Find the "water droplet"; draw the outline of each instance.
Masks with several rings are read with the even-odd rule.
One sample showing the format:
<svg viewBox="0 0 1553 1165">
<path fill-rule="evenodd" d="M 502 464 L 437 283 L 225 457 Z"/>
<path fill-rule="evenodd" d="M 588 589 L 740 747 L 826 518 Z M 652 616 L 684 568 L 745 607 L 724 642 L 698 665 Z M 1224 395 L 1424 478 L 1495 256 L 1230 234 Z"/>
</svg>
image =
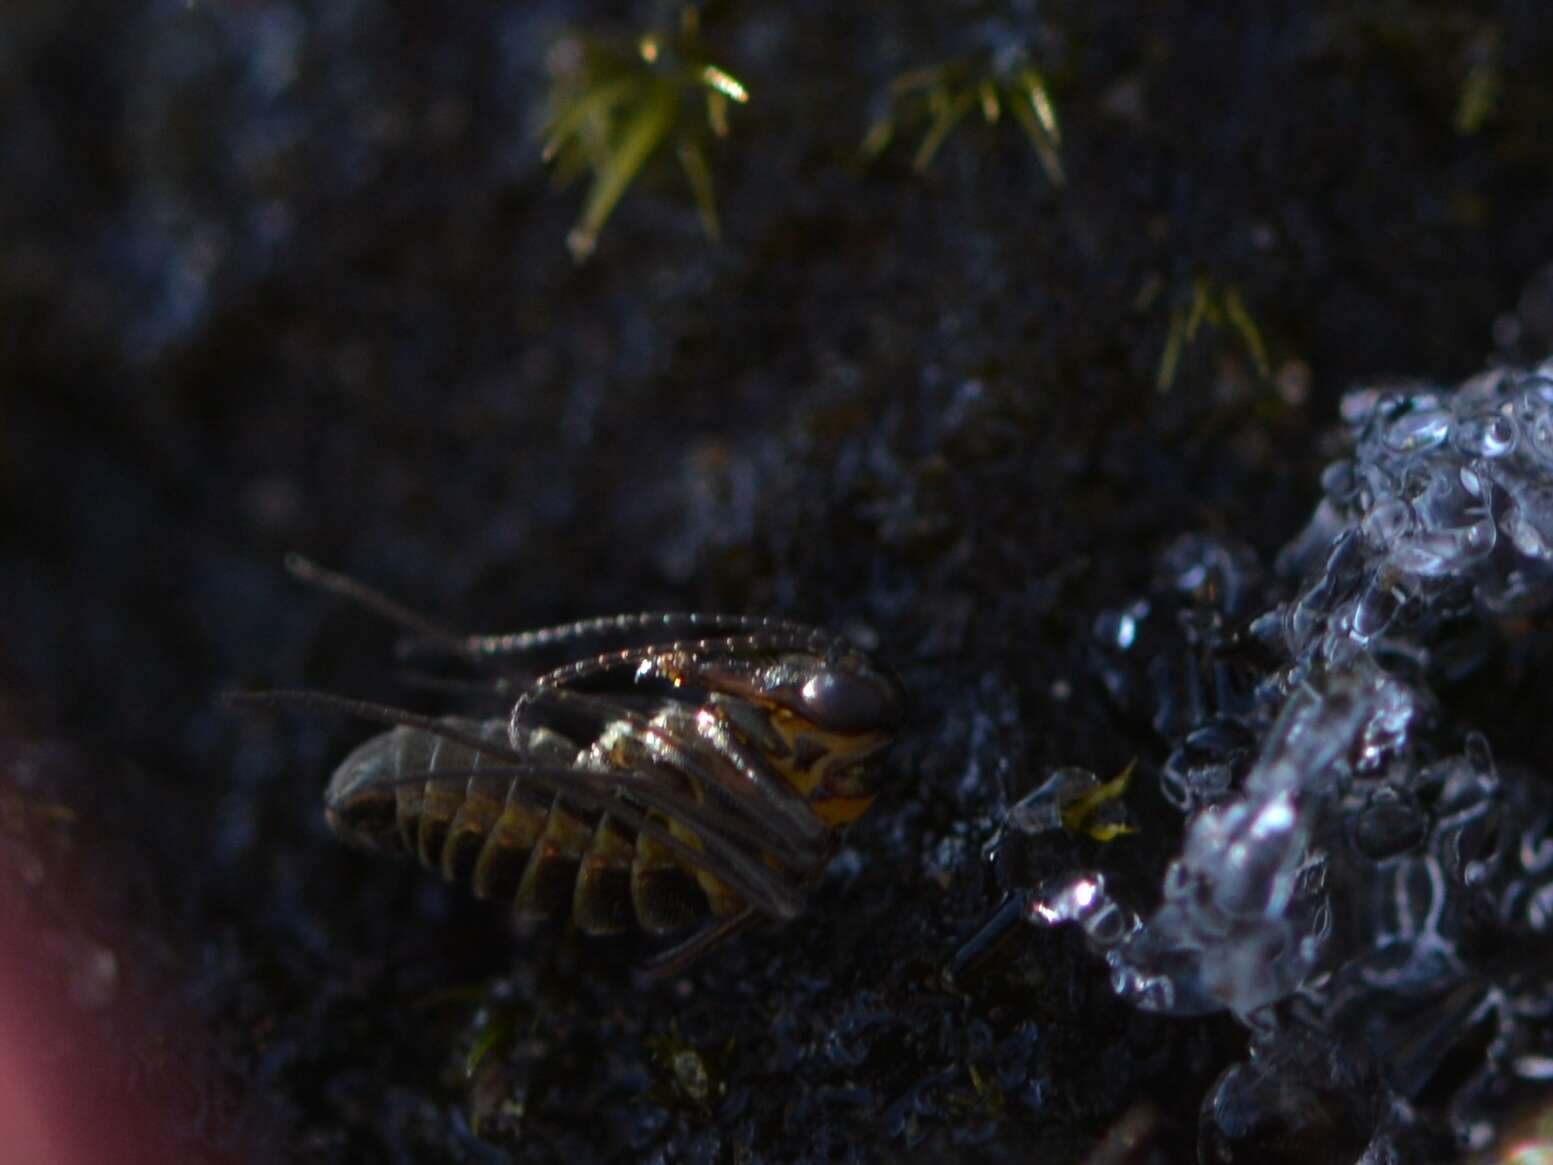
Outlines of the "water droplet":
<svg viewBox="0 0 1553 1165">
<path fill-rule="evenodd" d="M 1428 831 L 1428 818 L 1407 790 L 1392 786 L 1382 786 L 1373 793 L 1353 823 L 1353 843 L 1358 851 L 1371 861 L 1378 862 L 1392 858 L 1416 848 L 1424 841 Z"/>
<path fill-rule="evenodd" d="M 1351 623 L 1352 634 L 1360 640 L 1366 642 L 1381 634 L 1389 627 L 1401 604 L 1401 599 L 1394 586 L 1385 580 L 1378 578 L 1370 583 L 1356 604 Z"/>
<path fill-rule="evenodd" d="M 1517 424 L 1513 418 L 1500 412 L 1485 416 L 1470 417 L 1459 422 L 1455 431 L 1455 442 L 1461 450 L 1473 456 L 1495 459 L 1508 456 L 1514 452 L 1519 436 Z"/>
<path fill-rule="evenodd" d="M 1541 560 L 1553 559 L 1553 545 L 1536 519 L 1537 514 L 1518 499 L 1505 511 L 1500 520 L 1501 531 L 1509 538 L 1520 553 L 1530 558 Z"/>
<path fill-rule="evenodd" d="M 1553 412 L 1545 408 L 1534 417 L 1530 419 L 1527 425 L 1527 432 L 1529 443 L 1532 449 L 1545 460 L 1553 460 Z"/>
<path fill-rule="evenodd" d="M 1076 801 L 1100 787 L 1100 780 L 1089 770 L 1073 767 L 1058 768 L 1037 788 L 1023 797 L 1010 808 L 1006 817 L 1007 825 L 1021 834 L 1032 835 L 1062 829 L 1064 825 L 1063 811 Z"/>
<path fill-rule="evenodd" d="M 1468 764 L 1475 773 L 1491 777 L 1495 770 L 1490 743 L 1482 732 L 1473 730 L 1467 733 L 1463 741 L 1464 756 Z"/>
<path fill-rule="evenodd" d="M 1418 536 L 1397 545 L 1389 559 L 1390 565 L 1397 570 L 1424 577 L 1442 577 L 1462 570 L 1491 553 L 1497 539 L 1492 521 L 1486 517 L 1470 525 Z"/>
<path fill-rule="evenodd" d="M 1323 472 L 1321 478 L 1321 486 L 1325 494 L 1335 502 L 1342 504 L 1348 504 L 1357 492 L 1359 487 L 1352 460 L 1344 459 L 1329 464 Z"/>
<path fill-rule="evenodd" d="M 1452 421 L 1449 413 L 1442 409 L 1428 409 L 1407 414 L 1392 422 L 1387 429 L 1384 442 L 1391 449 L 1398 452 L 1417 452 L 1430 449 L 1444 442 L 1450 435 Z"/>
<path fill-rule="evenodd" d="M 1125 651 L 1131 648 L 1136 641 L 1141 622 L 1147 617 L 1150 608 L 1148 602 L 1142 600 L 1120 611 L 1104 612 L 1096 617 L 1093 628 L 1094 637 L 1103 644 Z"/>
<path fill-rule="evenodd" d="M 1361 527 L 1367 540 L 1372 547 L 1379 550 L 1388 549 L 1410 532 L 1414 524 L 1414 515 L 1411 507 L 1404 501 L 1393 499 L 1378 504 L 1365 515 Z"/>
<path fill-rule="evenodd" d="M 1480 501 L 1484 499 L 1485 492 L 1489 487 L 1483 478 L 1469 466 L 1462 466 L 1459 471 L 1458 477 L 1462 487 L 1473 499 Z"/>
<path fill-rule="evenodd" d="M 1522 834 L 1519 858 L 1522 867 L 1528 874 L 1539 874 L 1553 866 L 1553 833 L 1549 829 L 1550 821 L 1543 819 Z"/>
<path fill-rule="evenodd" d="M 1548 407 L 1553 407 L 1553 360 L 1527 373 L 1516 382 L 1528 399 L 1533 399 Z"/>
<path fill-rule="evenodd" d="M 1528 924 L 1534 931 L 1543 932 L 1553 927 L 1553 881 L 1542 885 L 1532 894 L 1527 903 L 1525 916 Z"/>
</svg>

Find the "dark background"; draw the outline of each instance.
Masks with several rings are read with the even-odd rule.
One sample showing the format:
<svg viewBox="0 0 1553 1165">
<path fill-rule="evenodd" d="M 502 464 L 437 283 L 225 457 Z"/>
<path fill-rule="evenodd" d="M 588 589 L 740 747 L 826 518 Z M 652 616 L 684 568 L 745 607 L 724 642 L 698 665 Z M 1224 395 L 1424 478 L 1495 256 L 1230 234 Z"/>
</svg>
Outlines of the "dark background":
<svg viewBox="0 0 1553 1165">
<path fill-rule="evenodd" d="M 658 9 L 562 3 L 12 1 L 0 10 L 0 723 L 5 735 L 0 920 L 17 931 L 0 971 L 60 1032 L 25 1057 L 91 1112 L 140 1111 L 148 1159 L 474 1161 L 903 1159 L 929 1153 L 1074 1162 L 1127 1113 L 1150 1128 L 1141 1160 L 1190 1158 L 1199 1100 L 1244 1041 L 1230 1022 L 1168 1020 L 1127 1011 L 1075 936 L 1040 933 L 977 983 L 951 990 L 939 970 L 1023 868 L 1116 863 L 1147 896 L 1179 829 L 1152 786 L 1165 743 L 1096 681 L 1094 617 L 1144 593 L 1162 547 L 1198 530 L 1248 542 L 1268 565 L 1314 503 L 1341 392 L 1377 378 L 1459 379 L 1495 359 L 1541 358 L 1553 344 L 1553 31 L 1538 4 L 730 4 L 706 14 L 706 50 L 751 89 L 714 161 L 724 241 L 708 242 L 672 160 L 648 165 L 580 267 L 564 246 L 584 190 L 556 192 L 537 155 L 550 49 L 562 32 L 650 27 Z M 616 610 L 723 609 L 791 614 L 873 641 L 913 696 L 890 791 L 856 829 L 800 922 L 740 940 L 667 988 L 633 986 L 620 951 L 553 934 L 516 939 L 496 908 L 333 844 L 318 810 L 323 780 L 364 728 L 327 717 L 233 714 L 216 701 L 226 688 L 298 685 L 445 708 L 396 684 L 392 631 L 283 574 L 285 551 L 301 550 L 467 629 L 505 630 Z M 923 176 L 910 167 L 920 122 L 871 165 L 858 152 L 894 76 L 1014 33 L 1027 39 L 1063 122 L 1068 186 L 1056 190 L 1016 126 L 967 117 Z M 1130 804 L 1143 832 L 1105 847 L 1073 838 L 992 871 L 978 857 L 1003 808 L 1058 763 L 1110 773 L 1142 757 Z M 1240 294 L 1270 354 L 1265 377 L 1235 327 L 1204 325 L 1167 393 L 1155 388 L 1171 325 L 1198 282 Z"/>
</svg>

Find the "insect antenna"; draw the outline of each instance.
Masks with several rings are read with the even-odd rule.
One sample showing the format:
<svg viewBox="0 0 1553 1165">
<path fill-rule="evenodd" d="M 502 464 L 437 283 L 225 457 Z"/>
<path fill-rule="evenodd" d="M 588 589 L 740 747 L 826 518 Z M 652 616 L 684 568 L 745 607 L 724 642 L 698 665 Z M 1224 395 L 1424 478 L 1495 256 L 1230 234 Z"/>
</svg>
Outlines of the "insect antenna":
<svg viewBox="0 0 1553 1165">
<path fill-rule="evenodd" d="M 440 625 L 371 587 L 345 575 L 318 565 L 300 554 L 292 552 L 285 557 L 285 567 L 292 576 L 303 582 L 362 606 L 390 622 L 412 632 L 423 642 L 434 643 L 444 651 L 458 656 L 469 657 L 473 654 L 464 637 Z"/>
<path fill-rule="evenodd" d="M 624 635 L 678 634 L 685 631 L 732 631 L 753 642 L 767 640 L 811 647 L 834 642 L 834 636 L 812 625 L 772 616 L 694 612 L 646 612 L 601 616 L 519 632 L 490 634 L 460 634 L 429 619 L 378 590 L 294 552 L 285 557 L 285 568 L 298 580 L 362 606 L 415 636 L 400 647 L 407 655 L 427 647 L 477 662 L 503 656 L 520 655 L 567 644 Z"/>
<path fill-rule="evenodd" d="M 755 640 L 767 639 L 800 642 L 810 646 L 830 643 L 835 636 L 815 626 L 771 616 L 693 612 L 641 612 L 594 617 L 543 628 L 507 633 L 461 637 L 461 654 L 480 659 L 526 654 L 548 648 L 624 636 L 678 635 L 684 632 L 737 632 L 739 637 Z M 429 636 L 430 645 L 438 645 L 439 639 Z M 703 635 L 699 641 L 710 642 Z"/>
<path fill-rule="evenodd" d="M 520 696 L 513 712 L 515 723 L 525 707 L 545 689 L 573 684 L 585 679 L 643 665 L 660 665 L 677 659 L 729 655 L 736 656 L 783 651 L 815 651 L 836 642 L 834 636 L 819 629 L 790 625 L 782 631 L 661 643 L 606 652 L 589 658 L 562 665 L 539 677 Z"/>
<path fill-rule="evenodd" d="M 418 690 L 452 694 L 491 697 L 507 697 L 519 690 L 521 686 L 513 676 L 502 676 L 486 679 L 469 679 L 439 675 L 411 668 L 397 669 L 394 678 L 404 685 Z"/>
<path fill-rule="evenodd" d="M 416 728 L 463 745 L 479 753 L 497 757 L 519 765 L 529 763 L 529 759 L 515 749 L 497 744 L 472 732 L 467 732 L 438 719 L 395 707 L 309 689 L 284 689 L 263 691 L 237 691 L 224 693 L 221 698 L 227 705 L 241 707 L 313 707 L 345 713 L 367 721 L 385 725 Z"/>
</svg>

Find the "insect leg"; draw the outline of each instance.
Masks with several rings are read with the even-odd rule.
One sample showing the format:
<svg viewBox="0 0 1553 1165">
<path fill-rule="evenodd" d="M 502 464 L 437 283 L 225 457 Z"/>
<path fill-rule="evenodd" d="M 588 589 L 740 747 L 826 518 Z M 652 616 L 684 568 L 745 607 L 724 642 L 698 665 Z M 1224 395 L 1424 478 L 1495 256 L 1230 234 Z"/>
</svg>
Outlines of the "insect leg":
<svg viewBox="0 0 1553 1165">
<path fill-rule="evenodd" d="M 700 782 L 703 788 L 718 795 L 716 805 L 703 805 L 712 814 L 720 832 L 737 836 L 789 861 L 811 865 L 823 855 L 826 830 L 804 802 L 757 757 L 752 757 L 725 733 L 717 742 L 723 753 L 708 748 L 703 738 L 686 738 L 650 722 L 648 718 L 613 701 L 559 687 L 547 687 L 526 693 L 537 699 L 588 709 L 601 717 L 625 722 L 665 761 Z"/>
<path fill-rule="evenodd" d="M 753 790 L 766 812 L 764 818 L 773 834 L 781 836 L 816 862 L 823 859 L 830 831 L 804 798 L 761 755 L 738 739 L 721 720 L 700 725 L 705 740 L 711 744 L 715 754 L 725 759 L 744 782 L 736 785 L 725 781 L 720 786 L 733 795 L 747 797 Z"/>
<path fill-rule="evenodd" d="M 706 813 L 700 803 L 664 788 L 655 774 L 621 770 L 598 771 L 525 765 L 454 771 L 420 770 L 380 782 L 384 788 L 460 783 L 470 778 L 528 781 L 586 809 L 603 812 L 672 849 L 685 863 L 699 868 L 723 882 L 758 909 L 776 918 L 789 919 L 801 913 L 803 897 L 790 876 L 741 849 L 719 833 L 720 821 Z M 652 810 L 693 830 L 702 847 L 693 846 L 647 817 Z M 490 749 L 494 753 L 505 756 L 507 749 Z"/>
<path fill-rule="evenodd" d="M 1012 893 L 1006 898 L 970 939 L 959 948 L 945 969 L 945 978 L 951 983 L 956 982 L 967 970 L 980 964 L 1010 931 L 1027 918 L 1031 893 Z"/>
<path fill-rule="evenodd" d="M 639 969 L 640 977 L 647 982 L 657 981 L 678 974 L 712 949 L 754 923 L 758 917 L 753 909 L 746 909 L 738 914 L 714 921 L 700 928 L 681 942 L 647 959 Z"/>
</svg>

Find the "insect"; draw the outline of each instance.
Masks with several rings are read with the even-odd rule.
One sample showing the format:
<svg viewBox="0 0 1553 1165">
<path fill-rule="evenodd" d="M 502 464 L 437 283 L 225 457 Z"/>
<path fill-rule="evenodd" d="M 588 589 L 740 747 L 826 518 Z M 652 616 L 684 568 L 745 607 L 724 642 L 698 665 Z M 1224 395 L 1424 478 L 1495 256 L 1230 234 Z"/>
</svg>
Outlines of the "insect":
<svg viewBox="0 0 1553 1165">
<path fill-rule="evenodd" d="M 247 705 L 307 704 L 344 710 L 391 727 L 358 747 L 336 768 L 324 795 L 326 819 L 341 840 L 378 852 L 414 858 L 483 898 L 512 902 L 521 921 L 569 917 L 579 930 L 596 936 L 637 931 L 678 941 L 646 964 L 648 974 L 671 974 L 759 919 L 792 920 L 836 851 L 844 828 L 865 813 L 885 778 L 884 758 L 904 714 L 899 682 L 845 640 L 817 628 L 773 618 L 690 613 L 616 615 L 514 634 L 458 636 L 355 581 L 293 556 L 287 566 L 299 577 L 371 608 L 416 634 L 411 649 L 434 649 L 483 667 L 507 668 L 485 690 L 516 699 L 502 718 L 428 717 L 397 708 L 308 691 L 238 693 L 231 699 Z M 513 661 L 555 648 L 574 657 L 524 682 L 510 667 Z"/>
</svg>

